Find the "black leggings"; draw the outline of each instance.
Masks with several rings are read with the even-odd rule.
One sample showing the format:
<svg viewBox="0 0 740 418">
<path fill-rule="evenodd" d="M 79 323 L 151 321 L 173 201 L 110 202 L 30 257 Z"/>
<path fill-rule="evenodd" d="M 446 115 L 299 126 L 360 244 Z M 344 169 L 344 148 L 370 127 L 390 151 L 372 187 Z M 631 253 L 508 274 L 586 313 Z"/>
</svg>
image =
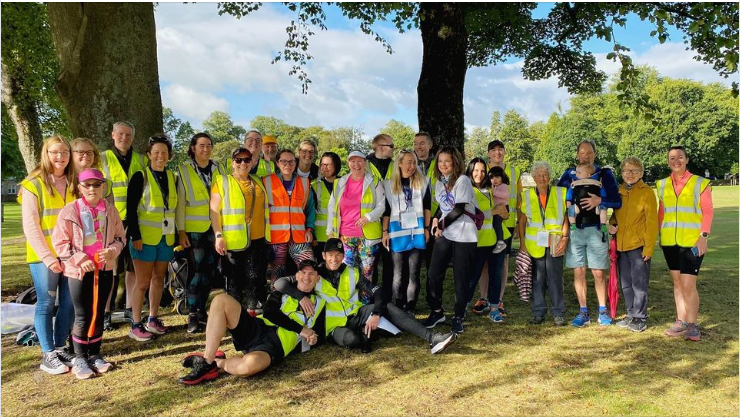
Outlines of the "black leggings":
<svg viewBox="0 0 740 418">
<path fill-rule="evenodd" d="M 72 330 L 72 340 L 76 356 L 83 357 L 98 355 L 102 341 L 104 312 L 107 299 L 112 287 L 113 271 L 99 271 L 98 283 L 95 283 L 94 272 L 89 272 L 84 275 L 82 280 L 74 279 L 68 279 L 69 288 L 75 311 L 75 318 Z"/>
<path fill-rule="evenodd" d="M 240 251 L 228 251 L 226 256 L 222 260 L 222 267 L 226 280 L 226 287 L 227 293 L 236 299 L 240 304 L 248 309 L 257 309 L 257 302 L 265 303 L 267 296 L 266 275 L 268 260 L 267 244 L 265 238 L 252 240 L 248 249 Z"/>
<path fill-rule="evenodd" d="M 431 311 L 442 310 L 443 285 L 447 268 L 451 259 L 453 264 L 454 291 L 455 295 L 454 316 L 464 318 L 469 288 L 470 274 L 472 270 L 477 246 L 477 242 L 457 242 L 449 240 L 443 236 L 436 239 L 431 265 L 427 275 L 427 303 Z"/>
<path fill-rule="evenodd" d="M 374 307 L 373 303 L 360 308 L 357 314 L 349 318 L 345 326 L 335 328 L 332 334 L 332 338 L 338 345 L 349 348 L 357 348 L 361 346 L 362 342 L 362 336 L 365 324 L 372 314 Z M 431 342 L 434 332 L 426 328 L 417 320 L 411 317 L 393 304 L 389 303 L 382 315 L 384 317 L 396 326 L 403 331 L 411 333 L 423 339 L 427 342 Z M 379 334 L 379 329 L 371 333 L 371 338 Z"/>
<path fill-rule="evenodd" d="M 398 253 L 392 251 L 393 269 L 394 273 L 393 278 L 393 301 L 395 305 L 406 310 L 415 310 L 420 288 L 420 282 L 421 252 L 424 250 L 415 249 Z"/>
</svg>

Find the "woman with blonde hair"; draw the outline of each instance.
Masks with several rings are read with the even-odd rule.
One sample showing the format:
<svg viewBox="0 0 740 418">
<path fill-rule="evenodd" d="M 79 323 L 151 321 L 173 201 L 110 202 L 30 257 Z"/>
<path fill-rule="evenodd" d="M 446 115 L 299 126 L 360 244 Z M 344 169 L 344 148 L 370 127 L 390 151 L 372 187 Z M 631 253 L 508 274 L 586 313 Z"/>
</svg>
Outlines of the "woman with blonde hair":
<svg viewBox="0 0 740 418">
<path fill-rule="evenodd" d="M 64 347 L 69 335 L 74 315 L 74 309 L 66 278 L 62 274 L 64 268 L 51 243 L 51 237 L 59 213 L 66 204 L 75 200 L 71 188 L 74 173 L 70 163 L 71 148 L 67 140 L 60 136 L 51 136 L 44 141 L 40 156 L 40 162 L 20 184 L 18 200 L 22 207 L 22 222 L 24 234 L 27 240 L 27 259 L 37 296 L 34 320 L 34 326 L 39 339 L 43 355 L 40 368 L 50 374 L 61 374 L 69 371 L 74 358 Z M 59 306 L 55 316 L 54 310 L 58 292 Z"/>
<path fill-rule="evenodd" d="M 419 274 L 421 255 L 429 239 L 429 232 L 428 228 L 431 216 L 431 198 L 428 180 L 418 168 L 418 160 L 413 151 L 401 150 L 393 163 L 391 178 L 383 182 L 385 190 L 386 202 L 382 222 L 383 231 L 382 240 L 383 246 L 389 250 L 393 261 L 393 276 L 392 287 L 383 282 L 385 292 L 392 290 L 393 303 L 413 316 L 420 288 Z M 403 272 L 408 265 L 408 276 L 404 278 Z"/>
</svg>

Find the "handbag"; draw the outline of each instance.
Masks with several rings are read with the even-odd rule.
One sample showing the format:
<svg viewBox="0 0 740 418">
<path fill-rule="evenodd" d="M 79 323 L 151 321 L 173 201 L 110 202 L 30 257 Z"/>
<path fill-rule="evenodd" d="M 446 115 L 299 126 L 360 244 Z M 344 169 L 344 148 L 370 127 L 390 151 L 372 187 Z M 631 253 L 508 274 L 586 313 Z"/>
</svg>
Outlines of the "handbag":
<svg viewBox="0 0 740 418">
<path fill-rule="evenodd" d="M 464 213 L 471 218 L 474 222 L 478 230 L 482 230 L 481 229 L 485 220 L 485 216 L 484 214 L 479 208 L 475 207 L 475 212 L 474 214 L 466 210 L 465 209 Z"/>
</svg>

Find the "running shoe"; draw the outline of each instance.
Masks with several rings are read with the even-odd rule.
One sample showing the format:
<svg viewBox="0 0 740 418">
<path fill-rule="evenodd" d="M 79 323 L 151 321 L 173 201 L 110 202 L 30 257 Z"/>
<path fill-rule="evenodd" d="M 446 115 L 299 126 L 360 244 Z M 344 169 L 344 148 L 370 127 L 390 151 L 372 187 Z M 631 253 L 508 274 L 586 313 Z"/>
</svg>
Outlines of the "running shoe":
<svg viewBox="0 0 740 418">
<path fill-rule="evenodd" d="M 65 365 L 70 368 L 72 368 L 76 357 L 73 353 L 70 352 L 68 347 L 57 347 L 55 351 L 59 360 Z"/>
<path fill-rule="evenodd" d="M 604 326 L 608 326 L 612 324 L 612 319 L 609 314 L 607 310 L 604 310 L 599 312 L 598 320 L 597 321 L 599 325 Z"/>
<path fill-rule="evenodd" d="M 493 322 L 498 323 L 502 323 L 505 321 L 504 317 L 500 315 L 500 314 L 497 308 L 496 310 L 492 310 L 489 314 L 489 317 Z"/>
<path fill-rule="evenodd" d="M 632 319 L 628 326 L 627 329 L 633 332 L 637 332 L 637 333 L 645 331 L 647 328 L 647 324 L 645 319 L 641 319 L 636 318 Z"/>
<path fill-rule="evenodd" d="M 572 320 L 571 324 L 572 326 L 580 328 L 585 326 L 586 325 L 590 324 L 590 316 L 586 313 L 579 311 L 578 315 Z"/>
<path fill-rule="evenodd" d="M 180 378 L 178 382 L 185 385 L 194 385 L 213 380 L 219 377 L 219 370 L 215 361 L 211 363 L 207 363 L 203 357 L 195 357 L 193 360 L 193 366 L 191 372 Z"/>
<path fill-rule="evenodd" d="M 112 316 L 111 312 L 106 312 L 105 314 L 104 312 L 103 329 L 105 331 L 111 331 L 116 329 L 116 327 L 112 322 Z"/>
<path fill-rule="evenodd" d="M 182 366 L 188 368 L 193 367 L 195 358 L 198 357 L 204 357 L 204 353 L 194 352 L 195 353 L 190 353 L 185 356 L 181 361 Z M 225 359 L 226 357 L 225 353 L 221 350 L 217 350 L 215 357 L 217 359 Z"/>
<path fill-rule="evenodd" d="M 563 316 L 555 316 L 554 319 L 554 325 L 557 326 L 563 326 L 567 323 L 566 322 Z"/>
<path fill-rule="evenodd" d="M 129 333 L 129 337 L 137 341 L 143 342 L 151 340 L 153 336 L 153 334 L 147 331 L 144 326 L 140 323 L 135 323 L 132 327 Z"/>
<path fill-rule="evenodd" d="M 542 324 L 543 320 L 544 322 L 544 317 L 536 315 L 533 315 L 529 322 L 531 324 L 535 325 Z"/>
<path fill-rule="evenodd" d="M 697 342 L 701 340 L 701 334 L 699 330 L 698 325 L 694 323 L 688 323 L 687 326 L 687 330 L 685 335 L 685 339 L 688 340 Z"/>
<path fill-rule="evenodd" d="M 506 250 L 507 247 L 505 242 L 503 241 L 498 241 L 495 246 L 492 252 L 494 254 L 498 254 L 505 250 Z"/>
<path fill-rule="evenodd" d="M 101 357 L 103 356 L 98 355 L 94 355 L 89 358 L 89 364 L 93 370 L 97 373 L 101 374 L 106 373 L 114 367 L 112 363 L 108 362 Z"/>
<path fill-rule="evenodd" d="M 479 298 L 475 303 L 471 310 L 474 314 L 481 315 L 487 314 L 491 309 L 489 302 L 484 298 Z"/>
<path fill-rule="evenodd" d="M 433 336 L 430 345 L 431 354 L 438 354 L 443 351 L 456 340 L 457 336 L 456 332 L 451 332 L 446 334 L 436 333 Z"/>
<path fill-rule="evenodd" d="M 124 310 L 123 317 L 123 321 L 129 323 L 129 324 L 133 324 L 134 322 L 132 310 L 131 308 L 125 308 Z"/>
<path fill-rule="evenodd" d="M 76 377 L 78 379 L 82 380 L 91 378 L 95 376 L 95 372 L 91 369 L 86 359 L 82 357 L 75 357 L 74 363 L 72 371 Z"/>
<path fill-rule="evenodd" d="M 202 331 L 200 322 L 199 322 L 197 314 L 193 313 L 189 313 L 191 314 L 188 314 L 187 333 L 191 334 L 196 333 Z"/>
<path fill-rule="evenodd" d="M 452 320 L 452 324 L 451 331 L 456 334 L 460 334 L 464 332 L 463 322 L 463 318 L 459 317 L 453 317 Z"/>
<path fill-rule="evenodd" d="M 168 329 L 158 317 L 151 318 L 151 316 L 145 327 L 147 331 L 154 334 L 161 335 L 165 334 Z"/>
<path fill-rule="evenodd" d="M 628 328 L 631 322 L 632 322 L 632 318 L 628 316 L 626 316 L 626 317 L 616 323 L 616 326 L 622 328 Z"/>
<path fill-rule="evenodd" d="M 441 311 L 431 311 L 427 319 L 422 322 L 425 327 L 430 329 L 435 327 L 437 324 L 445 322 L 446 318 L 444 314 L 444 311 L 440 310 Z"/>
<path fill-rule="evenodd" d="M 55 375 L 63 374 L 69 372 L 70 368 L 61 362 L 58 357 L 56 351 L 52 351 L 43 354 L 40 369 L 50 374 Z"/>
<path fill-rule="evenodd" d="M 673 337 L 684 337 L 688 329 L 688 325 L 684 322 L 679 320 L 675 320 L 677 321 L 668 329 L 664 332 L 666 336 Z"/>
<path fill-rule="evenodd" d="M 504 308 L 503 302 L 500 302 L 498 306 L 498 309 L 501 316 L 506 317 L 507 317 L 507 313 L 505 309 Z"/>
</svg>

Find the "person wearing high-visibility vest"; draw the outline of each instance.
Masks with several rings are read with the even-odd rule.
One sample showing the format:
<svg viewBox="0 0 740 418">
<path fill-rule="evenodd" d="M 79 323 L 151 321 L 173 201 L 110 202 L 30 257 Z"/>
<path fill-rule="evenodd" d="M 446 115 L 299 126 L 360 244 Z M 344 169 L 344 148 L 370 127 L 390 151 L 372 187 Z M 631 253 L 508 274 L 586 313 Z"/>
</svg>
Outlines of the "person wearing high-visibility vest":
<svg viewBox="0 0 740 418">
<path fill-rule="evenodd" d="M 386 283 L 384 283 L 384 297 L 391 298 L 394 304 L 411 315 L 415 315 L 416 305 L 420 288 L 420 280 L 421 256 L 430 237 L 429 229 L 430 219 L 431 195 L 428 181 L 419 169 L 416 156 L 412 151 L 401 150 L 394 163 L 393 173 L 390 179 L 383 182 L 386 196 L 385 209 L 383 216 L 383 230 L 382 243 L 390 252 L 393 262 L 393 278 L 391 292 L 387 291 Z M 407 270 L 407 277 L 402 273 Z"/>
<path fill-rule="evenodd" d="M 188 267 L 186 304 L 188 309 L 187 333 L 201 332 L 207 316 L 206 305 L 211 289 L 211 279 L 216 269 L 218 257 L 214 247 L 215 239 L 210 218 L 210 193 L 214 178 L 218 175 L 226 175 L 223 165 L 212 160 L 213 140 L 207 133 L 197 133 L 191 139 L 188 151 L 189 160 L 180 165 L 177 184 L 178 203 L 176 208 L 175 219 L 178 232 L 178 243 L 185 251 Z"/>
<path fill-rule="evenodd" d="M 315 261 L 309 258 L 298 264 L 298 270 L 295 276 L 300 294 L 309 302 L 305 305 L 289 295 L 274 291 L 270 294 L 265 303 L 264 314 L 260 317 L 254 317 L 232 296 L 222 293 L 214 298 L 210 306 L 204 352 L 187 354 L 182 361 L 182 365 L 192 370 L 177 381 L 183 385 L 195 385 L 216 379 L 222 370 L 229 374 L 241 377 L 249 377 L 283 361 L 289 354 L 307 351 L 325 340 L 324 321 L 325 301 L 314 294 L 314 287 L 320 279 Z M 223 351 L 218 350 L 222 339 L 228 331 L 231 335 L 235 350 L 244 353 L 227 358 Z"/>
<path fill-rule="evenodd" d="M 669 177 L 658 181 L 656 187 L 659 200 L 658 220 L 661 247 L 673 280 L 676 309 L 676 322 L 664 332 L 671 337 L 681 337 L 693 341 L 700 341 L 701 334 L 697 324 L 699 305 L 699 297 L 696 285 L 697 278 L 703 259 L 708 247 L 707 242 L 713 218 L 713 204 L 709 180 L 691 173 L 687 169 L 689 159 L 684 146 L 672 146 L 668 153 L 668 163 L 671 173 Z"/>
<path fill-rule="evenodd" d="M 262 147 L 261 145 L 264 160 L 275 163 L 278 150 L 278 145 L 276 136 L 271 135 L 265 135 L 262 139 Z"/>
<path fill-rule="evenodd" d="M 260 157 L 262 149 L 262 136 L 260 132 L 256 130 L 251 130 L 246 133 L 243 145 L 243 147 L 249 150 L 255 160 L 256 161 L 252 164 L 252 168 L 249 174 L 253 174 L 261 178 L 277 172 L 277 166 L 275 161 L 269 161 Z"/>
<path fill-rule="evenodd" d="M 505 172 L 509 178 L 509 217 L 505 220 L 503 224 L 509 231 L 508 238 L 504 239 L 506 247 L 501 276 L 501 286 L 499 300 L 499 313 L 506 318 L 507 315 L 503 304 L 504 294 L 508 280 L 509 264 L 509 260 L 512 248 L 512 242 L 513 238 L 516 233 L 516 225 L 520 215 L 517 211 L 519 205 L 522 186 L 520 172 L 517 168 L 510 164 L 504 163 L 505 155 L 505 150 L 504 143 L 499 140 L 492 140 L 487 147 L 487 152 L 489 159 L 488 171 L 495 166 L 501 167 Z"/>
<path fill-rule="evenodd" d="M 381 181 L 390 179 L 393 169 L 393 155 L 394 145 L 392 136 L 382 133 L 375 136 L 372 141 L 371 145 L 373 152 L 367 155 L 366 159 L 367 163 L 367 170 L 377 179 Z M 382 244 L 377 250 L 372 271 L 374 284 L 378 284 L 378 264 L 381 264 L 383 272 L 382 277 L 383 286 L 386 296 L 390 296 L 391 286 L 393 275 L 393 261 L 389 252 Z"/>
<path fill-rule="evenodd" d="M 551 169 L 547 162 L 534 162 L 531 171 L 536 187 L 526 189 L 521 193 L 520 208 L 521 217 L 518 224 L 520 244 L 519 251 L 530 256 L 533 262 L 532 304 L 532 317 L 529 324 L 542 324 L 547 310 L 547 304 L 545 300 L 545 288 L 549 293 L 551 304 L 550 309 L 556 326 L 562 326 L 566 324 L 564 317 L 563 258 L 569 239 L 570 230 L 566 212 L 566 188 L 550 185 Z"/>
<path fill-rule="evenodd" d="M 622 162 L 621 167 L 622 177 L 624 181 L 619 190 L 623 203 L 620 209 L 615 210 L 610 220 L 609 233 L 616 236 L 619 275 L 627 316 L 615 324 L 634 332 L 644 332 L 647 328 L 647 314 L 650 268 L 658 232 L 658 213 L 654 190 L 642 181 L 644 166 L 637 157 L 627 157 Z"/>
<path fill-rule="evenodd" d="M 297 163 L 296 172 L 299 176 L 308 178 L 311 183 L 318 178 L 320 169 L 314 162 L 317 154 L 317 143 L 312 139 L 304 139 L 299 144 L 297 151 L 298 162 Z"/>
<path fill-rule="evenodd" d="M 231 174 L 223 176 L 215 176 L 211 190 L 210 207 L 210 216 L 215 238 L 215 250 L 222 257 L 222 267 L 226 282 L 226 292 L 243 305 L 251 315 L 258 315 L 267 296 L 265 279 L 267 269 L 269 232 L 268 225 L 267 193 L 260 178 L 250 173 L 252 166 L 257 163 L 256 157 L 246 148 L 238 148 L 232 152 Z"/>
<path fill-rule="evenodd" d="M 493 220 L 493 214 L 504 217 L 510 215 L 505 206 L 495 206 L 491 179 L 486 170 L 486 164 L 482 158 L 476 157 L 469 162 L 467 167 L 466 176 L 470 178 L 474 189 L 476 205 L 485 215 L 483 226 L 478 232 L 478 238 L 468 295 L 466 300 L 468 304 L 473 300 L 476 284 L 480 286 L 480 297 L 471 308 L 472 312 L 480 315 L 489 314 L 490 319 L 497 323 L 504 322 L 504 318 L 499 311 L 499 301 L 501 281 L 501 266 L 505 257 L 504 251 L 494 252 L 498 241 L 505 239 L 509 231 L 499 233 L 494 227 Z"/>
<path fill-rule="evenodd" d="M 128 229 L 127 208 L 127 196 L 130 180 L 135 173 L 143 171 L 147 166 L 148 162 L 147 157 L 134 151 L 132 146 L 135 135 L 135 128 L 131 123 L 122 121 L 114 123 L 111 135 L 113 142 L 113 147 L 103 152 L 101 156 L 101 168 L 111 189 L 115 206 L 123 222 L 124 229 Z M 131 295 L 136 282 L 136 276 L 134 272 L 134 265 L 131 259 L 130 250 L 127 246 L 118 257 L 116 270 L 114 274 L 114 281 L 107 310 L 108 314 L 113 310 L 116 302 L 120 276 L 124 275 L 125 300 L 124 321 L 133 324 L 133 319 L 131 307 Z"/>
<path fill-rule="evenodd" d="M 478 228 L 475 220 L 477 203 L 471 180 L 464 173 L 465 168 L 461 152 L 452 146 L 444 146 L 437 152 L 435 174 L 438 180 L 434 192 L 434 197 L 440 205 L 441 216 L 432 220 L 432 233 L 436 239 L 432 262 L 427 277 L 427 304 L 431 311 L 424 323 L 429 329 L 446 320 L 442 304 L 444 282 L 447 269 L 452 259 L 453 265 L 453 273 L 455 302 L 451 331 L 458 333 L 464 332 L 463 321 L 465 314 L 471 274 L 478 241 Z"/>
<path fill-rule="evenodd" d="M 385 195 L 382 182 L 373 176 L 366 168 L 366 155 L 359 151 L 352 151 L 348 157 L 349 173 L 338 180 L 335 186 L 329 202 L 329 216 L 327 222 L 327 236 L 341 239 L 345 247 L 345 262 L 348 266 L 360 268 L 365 279 L 372 282 L 375 259 L 382 236 L 382 229 L 380 220 L 385 209 Z M 368 294 L 362 294 L 363 298 L 369 298 Z"/>
<path fill-rule="evenodd" d="M 315 223 L 316 209 L 313 195 L 308 178 L 297 175 L 296 170 L 297 158 L 291 150 L 281 150 L 277 156 L 280 173 L 266 176 L 263 180 L 267 194 L 269 213 L 270 245 L 271 259 L 269 269 L 272 282 L 285 275 L 289 256 L 297 266 L 302 260 L 313 259 L 311 245 Z"/>
<path fill-rule="evenodd" d="M 113 275 L 117 255 L 123 250 L 125 241 L 125 232 L 119 215 L 113 204 L 102 198 L 106 192 L 106 182 L 104 176 L 98 169 L 90 168 L 79 172 L 77 186 L 80 197 L 65 205 L 61 211 L 52 235 L 52 244 L 64 266 L 64 275 L 68 280 L 69 291 L 75 307 L 75 319 L 72 330 L 72 343 L 75 354 L 72 373 L 79 379 L 87 379 L 108 371 L 114 366 L 100 355 L 103 335 L 104 310 L 113 280 Z"/>
<path fill-rule="evenodd" d="M 69 371 L 74 358 L 65 348 L 74 316 L 74 307 L 70 295 L 67 278 L 62 275 L 64 268 L 51 243 L 52 233 L 57 222 L 58 214 L 67 203 L 74 200 L 74 196 L 69 187 L 72 182 L 73 170 L 70 161 L 71 146 L 62 136 L 52 136 L 45 140 L 41 150 L 39 163 L 20 184 L 17 201 L 21 204 L 23 232 L 26 238 L 26 257 L 37 296 L 34 318 L 34 325 L 42 352 L 40 369 L 50 374 L 61 374 Z M 59 305 L 55 315 L 55 301 L 58 295 Z"/>
<path fill-rule="evenodd" d="M 572 326 L 580 328 L 591 323 L 587 302 L 587 285 L 586 276 L 588 267 L 593 275 L 598 304 L 598 324 L 602 326 L 608 326 L 612 324 L 612 319 L 606 306 L 607 294 L 607 283 L 605 275 L 610 263 L 608 254 L 609 244 L 605 238 L 598 218 L 587 223 L 579 219 L 571 233 L 566 251 L 565 264 L 568 268 L 573 268 L 574 282 L 574 287 L 580 307 L 577 315 L 571 322 Z M 621 207 L 621 198 L 616 180 L 610 168 L 595 165 L 595 173 L 589 178 L 601 182 L 602 186 L 601 195 L 589 193 L 589 197 L 580 198 L 580 208 L 589 211 L 598 207 L 617 209 Z M 595 141 L 583 140 L 578 144 L 576 157 L 578 164 L 594 164 L 597 155 Z M 571 167 L 565 171 L 556 185 L 569 189 L 572 183 L 578 180 L 575 168 Z"/>
<path fill-rule="evenodd" d="M 133 321 L 129 337 L 137 341 L 149 341 L 155 334 L 160 335 L 166 333 L 168 329 L 158 317 L 158 312 L 168 266 L 174 256 L 175 236 L 175 212 L 178 200 L 174 173 L 165 168 L 172 155 L 172 144 L 164 134 L 157 134 L 150 137 L 147 152 L 150 164 L 144 171 L 135 173 L 131 178 L 127 197 L 127 214 L 129 222 L 127 235 L 130 239 L 129 245 L 136 273 L 136 284 L 130 295 Z M 149 314 L 146 323 L 142 323 L 141 312 L 144 296 L 148 288 L 149 294 Z"/>
<path fill-rule="evenodd" d="M 372 350 L 371 340 L 379 334 L 372 332 L 379 327 L 381 316 L 401 330 L 416 335 L 427 342 L 432 354 L 440 353 L 456 340 L 456 334 L 452 333 L 443 334 L 432 331 L 392 303 L 386 303 L 380 288 L 372 285 L 362 278 L 357 267 L 349 267 L 344 262 L 346 246 L 338 238 L 329 238 L 324 248 L 325 263 L 319 267 L 320 280 L 315 289 L 315 293 L 326 301 L 326 322 L 325 326 L 326 336 L 331 338 L 337 345 L 349 348 L 360 348 L 364 354 Z M 304 309 L 311 310 L 312 303 L 295 285 L 292 278 L 286 277 L 278 280 L 275 284 L 276 289 L 298 300 Z M 360 292 L 370 290 L 373 296 L 370 304 L 362 304 L 359 296 Z"/>
<path fill-rule="evenodd" d="M 430 192 L 433 196 L 437 180 L 434 175 L 436 163 L 435 157 L 432 151 L 434 144 L 431 134 L 422 131 L 415 134 L 414 139 L 414 150 L 419 162 L 419 169 L 429 182 Z M 427 243 L 425 250 L 424 248 L 422 259 L 425 264 L 428 272 L 431 262 L 431 258 L 433 253 L 434 239 L 430 239 Z M 430 214 L 433 219 L 436 216 L 439 205 L 432 195 L 431 202 Z M 429 225 L 431 226 L 431 219 Z"/>
<path fill-rule="evenodd" d="M 326 234 L 329 208 L 329 202 L 334 189 L 334 184 L 342 168 L 341 158 L 335 152 L 326 152 L 321 156 L 319 168 L 319 178 L 313 181 L 312 188 L 315 196 L 316 212 L 314 239 L 312 243 L 312 247 L 314 258 L 320 263 L 324 262 L 322 254 L 324 246 L 328 238 Z"/>
</svg>

